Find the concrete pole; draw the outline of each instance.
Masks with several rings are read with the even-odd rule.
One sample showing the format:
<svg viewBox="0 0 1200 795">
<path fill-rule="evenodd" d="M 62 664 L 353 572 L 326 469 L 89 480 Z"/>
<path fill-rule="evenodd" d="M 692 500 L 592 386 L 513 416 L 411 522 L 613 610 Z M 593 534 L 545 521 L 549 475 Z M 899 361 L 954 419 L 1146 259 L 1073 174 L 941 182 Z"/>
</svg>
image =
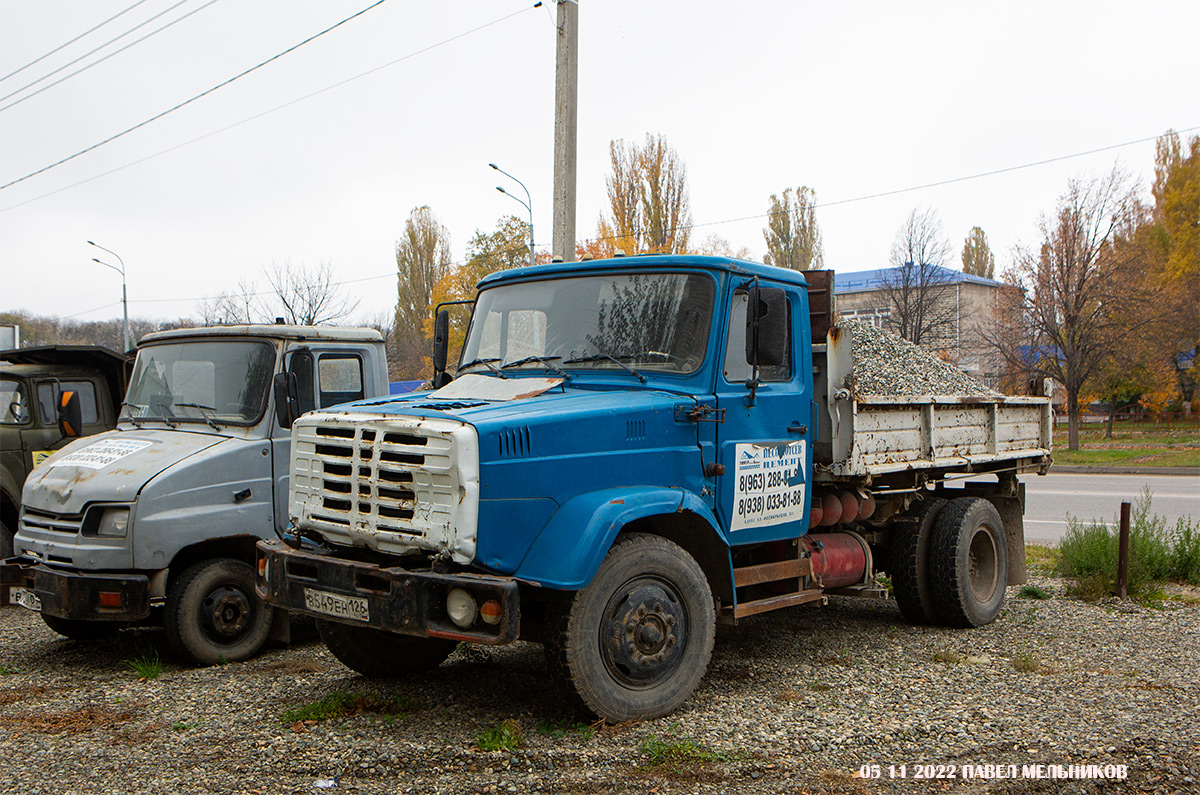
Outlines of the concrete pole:
<svg viewBox="0 0 1200 795">
<path fill-rule="evenodd" d="M 578 0 L 557 0 L 556 108 L 555 113 L 553 204 L 552 256 L 566 262 L 575 262 L 577 123 L 578 43 Z"/>
</svg>

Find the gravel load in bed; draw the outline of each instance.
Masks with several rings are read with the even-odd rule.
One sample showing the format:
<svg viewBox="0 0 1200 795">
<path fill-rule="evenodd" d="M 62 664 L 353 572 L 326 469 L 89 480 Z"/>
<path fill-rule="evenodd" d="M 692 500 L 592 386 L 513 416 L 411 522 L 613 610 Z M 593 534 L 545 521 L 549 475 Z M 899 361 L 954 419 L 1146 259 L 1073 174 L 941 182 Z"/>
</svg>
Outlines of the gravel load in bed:
<svg viewBox="0 0 1200 795">
<path fill-rule="evenodd" d="M 23 607 L 0 607 L 0 791 L 29 795 L 55 793 L 685 793 L 778 793 L 835 795 L 885 792 L 1016 793 L 1200 793 L 1200 604 L 1172 600 L 1153 608 L 1124 603 L 1094 604 L 1067 599 L 1059 580 L 1033 579 L 1053 597 L 1046 601 L 1018 598 L 1016 587 L 997 622 L 971 631 L 906 625 L 893 602 L 832 597 L 830 606 L 794 608 L 759 616 L 719 631 L 709 672 L 692 698 L 665 719 L 592 727 L 567 714 L 549 682 L 540 647 L 526 642 L 498 649 L 461 648 L 439 668 L 415 681 L 377 682 L 356 676 L 311 639 L 246 662 L 193 670 L 172 659 L 160 630 L 128 630 L 104 640 L 85 643 L 59 638 Z M 1022 778 L 1023 765 L 1045 772 L 1074 765 L 1125 766 L 1126 780 Z M 524 740 L 511 750 L 480 750 L 478 738 L 503 726 Z M 160 676 L 143 680 L 127 663 L 158 654 L 165 664 Z M 979 766 L 984 776 L 962 779 L 963 765 Z M 931 783 L 917 776 L 954 775 Z"/>
<path fill-rule="evenodd" d="M 838 324 L 852 335 L 852 355 L 855 393 L 859 395 L 891 396 L 896 395 L 995 395 L 999 394 L 926 349 L 915 345 L 897 335 L 859 321 L 843 321 Z"/>
</svg>

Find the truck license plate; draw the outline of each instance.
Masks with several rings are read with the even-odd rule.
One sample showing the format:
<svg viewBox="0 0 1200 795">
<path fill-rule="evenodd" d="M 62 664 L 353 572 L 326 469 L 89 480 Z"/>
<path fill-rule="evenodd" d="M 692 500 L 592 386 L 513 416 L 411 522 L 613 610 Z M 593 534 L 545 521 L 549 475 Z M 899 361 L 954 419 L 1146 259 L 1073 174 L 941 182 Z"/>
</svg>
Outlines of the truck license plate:
<svg viewBox="0 0 1200 795">
<path fill-rule="evenodd" d="M 348 618 L 365 622 L 369 621 L 369 605 L 368 600 L 309 588 L 304 588 L 306 606 L 308 610 L 340 618 Z"/>
<path fill-rule="evenodd" d="M 22 588 L 14 587 L 10 589 L 10 598 L 16 603 L 30 610 L 36 611 L 40 612 L 41 608 L 40 598 L 32 591 Z"/>
</svg>

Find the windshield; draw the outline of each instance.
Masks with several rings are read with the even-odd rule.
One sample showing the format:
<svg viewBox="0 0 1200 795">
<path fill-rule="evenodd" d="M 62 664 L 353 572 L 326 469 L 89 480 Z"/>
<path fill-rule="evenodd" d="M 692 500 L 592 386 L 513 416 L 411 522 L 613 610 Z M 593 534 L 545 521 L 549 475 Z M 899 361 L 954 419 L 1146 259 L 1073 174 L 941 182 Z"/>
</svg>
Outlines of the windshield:
<svg viewBox="0 0 1200 795">
<path fill-rule="evenodd" d="M 275 348 L 266 341 L 209 341 L 147 346 L 138 352 L 131 381 L 120 417 L 134 421 L 157 419 L 169 422 L 200 422 L 228 424 L 254 424 L 264 412 L 275 366 Z"/>
<path fill-rule="evenodd" d="M 712 279 L 705 274 L 645 273 L 567 278 L 502 286 L 483 291 L 479 296 L 469 336 L 463 350 L 461 372 L 510 366 L 509 372 L 515 369 L 577 368 L 628 369 L 685 374 L 695 372 L 704 362 L 711 322 L 715 289 Z"/>
</svg>

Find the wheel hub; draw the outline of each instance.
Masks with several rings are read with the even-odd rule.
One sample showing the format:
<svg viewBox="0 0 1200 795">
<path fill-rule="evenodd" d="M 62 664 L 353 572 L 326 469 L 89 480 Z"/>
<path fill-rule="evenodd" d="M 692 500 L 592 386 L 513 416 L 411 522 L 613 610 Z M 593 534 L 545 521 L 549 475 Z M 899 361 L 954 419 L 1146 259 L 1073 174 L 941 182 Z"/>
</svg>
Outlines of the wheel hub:
<svg viewBox="0 0 1200 795">
<path fill-rule="evenodd" d="M 233 638 L 246 631 L 250 624 L 252 613 L 252 606 L 248 597 L 239 589 L 227 587 L 220 587 L 208 594 L 203 603 L 202 616 L 205 629 L 214 639 L 225 640 Z"/>
<path fill-rule="evenodd" d="M 679 664 L 686 637 L 686 619 L 679 597 L 669 585 L 655 580 L 637 580 L 618 592 L 610 602 L 607 613 L 605 655 L 606 664 L 618 679 L 632 686 L 649 686 L 673 672 Z"/>
<path fill-rule="evenodd" d="M 989 601 L 998 586 L 998 553 L 991 533 L 988 528 L 984 527 L 972 537 L 968 553 L 968 577 L 972 591 L 981 602 Z"/>
</svg>

